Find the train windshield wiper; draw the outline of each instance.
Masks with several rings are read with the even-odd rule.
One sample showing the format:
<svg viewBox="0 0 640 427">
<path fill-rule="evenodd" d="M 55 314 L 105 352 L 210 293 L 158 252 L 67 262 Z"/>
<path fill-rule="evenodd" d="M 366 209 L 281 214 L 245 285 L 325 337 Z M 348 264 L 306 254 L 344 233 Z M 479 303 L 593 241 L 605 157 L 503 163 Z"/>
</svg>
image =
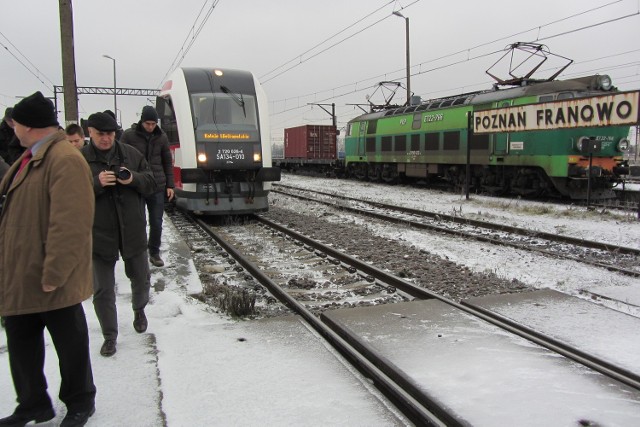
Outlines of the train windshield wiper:
<svg viewBox="0 0 640 427">
<path fill-rule="evenodd" d="M 220 86 L 221 90 L 226 94 L 230 95 L 233 100 L 240 106 L 242 107 L 243 113 L 246 119 L 245 103 L 242 94 L 238 94 L 230 90 L 228 87 L 224 86 Z"/>
</svg>

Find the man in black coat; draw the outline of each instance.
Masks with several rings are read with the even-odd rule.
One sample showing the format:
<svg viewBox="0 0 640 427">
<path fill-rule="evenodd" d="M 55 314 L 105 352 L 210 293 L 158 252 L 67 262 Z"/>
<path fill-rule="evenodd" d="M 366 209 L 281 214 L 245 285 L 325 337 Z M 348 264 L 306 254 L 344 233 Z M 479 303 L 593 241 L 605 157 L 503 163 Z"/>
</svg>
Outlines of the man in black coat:
<svg viewBox="0 0 640 427">
<path fill-rule="evenodd" d="M 131 283 L 134 318 L 133 326 L 137 332 L 141 333 L 147 330 L 147 321 L 144 310 L 149 300 L 150 278 L 147 250 L 146 223 L 143 200 L 144 196 L 156 192 L 156 184 L 147 162 L 142 154 L 131 146 L 115 141 L 115 133 L 118 127 L 116 121 L 107 113 L 95 113 L 90 116 L 87 123 L 91 142 L 80 150 L 88 162 L 94 178 L 94 189 L 96 205 L 93 229 L 93 257 L 94 289 L 93 304 L 103 333 L 104 341 L 100 351 L 103 356 L 115 355 L 118 326 L 115 299 L 115 279 L 114 274 L 115 264 L 121 254 L 125 265 L 125 272 Z"/>
<path fill-rule="evenodd" d="M 0 123 L 0 156 L 9 166 L 16 160 L 21 157 L 22 153 L 27 149 L 22 146 L 14 131 L 14 124 L 11 117 L 13 108 L 7 108 L 3 119 Z"/>
<path fill-rule="evenodd" d="M 123 134 L 120 141 L 125 144 L 129 144 L 138 149 L 145 157 L 151 168 L 158 188 L 156 192 L 145 197 L 149 218 L 149 234 L 148 245 L 150 261 L 155 267 L 162 267 L 164 263 L 160 256 L 160 249 L 163 219 L 165 196 L 170 202 L 174 196 L 174 181 L 172 157 L 167 136 L 158 125 L 158 114 L 152 106 L 146 106 L 142 108 L 141 119 L 136 126 L 126 130 Z"/>
<path fill-rule="evenodd" d="M 15 138 L 15 133 L 13 127 L 13 123 L 11 117 L 11 113 L 13 109 L 10 107 L 5 110 L 5 114 L 0 124 L 0 156 L 6 161 L 8 158 L 8 147 L 11 140 Z"/>
</svg>

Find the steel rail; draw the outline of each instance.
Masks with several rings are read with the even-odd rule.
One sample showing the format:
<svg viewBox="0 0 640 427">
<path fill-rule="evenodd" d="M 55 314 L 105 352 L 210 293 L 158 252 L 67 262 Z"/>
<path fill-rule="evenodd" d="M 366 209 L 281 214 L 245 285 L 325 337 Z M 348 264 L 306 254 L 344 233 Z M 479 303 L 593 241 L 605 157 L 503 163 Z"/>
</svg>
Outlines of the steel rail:
<svg viewBox="0 0 640 427">
<path fill-rule="evenodd" d="M 305 196 L 283 192 L 279 193 L 303 200 L 311 201 L 333 207 L 342 210 L 386 221 L 404 224 L 414 228 L 431 230 L 462 237 L 474 239 L 480 241 L 502 246 L 506 246 L 528 251 L 535 252 L 550 256 L 559 257 L 616 272 L 627 276 L 636 277 L 640 277 L 640 271 L 634 271 L 595 261 L 586 260 L 581 258 L 554 252 L 545 249 L 532 247 L 517 243 L 509 242 L 485 236 L 470 234 L 466 232 L 447 228 L 406 219 L 394 217 L 388 215 L 335 204 L 325 201 L 310 198 Z M 506 225 L 501 231 L 509 231 Z M 532 236 L 543 238 L 540 234 Z M 627 250 L 635 250 L 632 248 L 624 248 Z M 555 236 L 548 233 L 544 233 L 550 236 Z M 390 207 L 391 211 L 396 207 Z M 565 239 L 563 243 L 569 243 Z M 595 244 L 600 242 L 590 242 Z"/>
<path fill-rule="evenodd" d="M 405 207 L 392 205 L 323 192 L 321 191 L 311 190 L 280 184 L 274 184 L 274 187 L 280 187 L 294 190 L 311 192 L 339 199 L 368 204 L 380 208 L 398 211 L 411 214 L 435 219 L 439 218 L 451 222 L 461 224 L 470 225 L 497 231 L 506 231 L 515 234 L 531 237 L 538 237 L 554 241 L 561 242 L 594 249 L 598 249 L 607 251 L 640 256 L 640 249 L 615 245 L 572 237 L 539 231 L 530 230 L 506 225 L 471 219 L 464 219 L 459 217 L 441 213 L 437 213 Z M 273 188 L 272 191 L 278 192 L 289 195 L 296 196 Z"/>
<path fill-rule="evenodd" d="M 402 378 L 403 383 L 412 382 L 404 373 L 397 371 L 389 375 L 381 370 L 370 361 L 362 355 L 337 333 L 327 326 L 316 316 L 303 305 L 289 295 L 266 275 L 253 263 L 245 257 L 209 226 L 200 219 L 194 218 L 195 222 L 241 265 L 279 300 L 298 314 L 307 322 L 344 357 L 358 369 L 362 374 L 371 379 L 379 390 L 402 411 L 404 415 L 417 425 L 422 426 L 461 426 L 465 425 L 448 412 L 437 403 L 421 392 L 417 397 L 408 392 L 398 384 L 398 379 Z"/>
<path fill-rule="evenodd" d="M 323 244 L 274 222 L 267 219 L 262 216 L 255 216 L 259 221 L 298 240 L 311 247 L 324 252 L 332 257 L 352 266 L 382 281 L 392 284 L 402 291 L 417 298 L 430 299 L 436 299 L 471 315 L 482 319 L 498 327 L 564 356 L 591 369 L 636 389 L 640 390 L 640 375 L 589 354 L 572 346 L 568 345 L 508 319 L 496 313 L 483 309 L 477 308 L 464 302 L 459 303 L 399 278 L 362 261 L 347 255 L 329 246 Z M 380 364 L 381 369 L 385 368 Z"/>
</svg>

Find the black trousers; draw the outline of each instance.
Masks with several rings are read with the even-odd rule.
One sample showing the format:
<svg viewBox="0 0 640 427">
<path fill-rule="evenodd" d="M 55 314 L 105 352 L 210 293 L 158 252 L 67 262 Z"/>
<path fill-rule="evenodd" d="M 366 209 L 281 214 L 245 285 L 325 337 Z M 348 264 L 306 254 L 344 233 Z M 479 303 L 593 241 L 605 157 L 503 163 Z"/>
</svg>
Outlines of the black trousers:
<svg viewBox="0 0 640 427">
<path fill-rule="evenodd" d="M 45 348 L 44 337 L 44 327 L 48 330 L 58 355 L 61 380 L 59 395 L 60 400 L 65 403 L 69 412 L 88 410 L 94 406 L 96 390 L 93 379 L 89 349 L 89 339 L 86 319 L 82 304 L 77 304 L 63 309 L 31 314 L 10 316 L 5 317 L 5 324 L 10 366 L 18 403 L 15 413 L 19 414 L 42 410 L 51 407 L 52 403 L 47 391 L 47 382 L 44 373 Z"/>
<path fill-rule="evenodd" d="M 117 339 L 118 333 L 118 325 L 116 299 L 115 266 L 117 260 L 106 260 L 93 255 L 93 285 L 94 289 L 93 302 L 94 308 L 100 324 L 104 339 Z M 150 273 L 147 249 L 139 254 L 127 259 L 123 259 L 126 275 L 130 280 L 132 293 L 131 298 L 132 310 L 144 309 L 149 302 L 150 284 Z"/>
</svg>

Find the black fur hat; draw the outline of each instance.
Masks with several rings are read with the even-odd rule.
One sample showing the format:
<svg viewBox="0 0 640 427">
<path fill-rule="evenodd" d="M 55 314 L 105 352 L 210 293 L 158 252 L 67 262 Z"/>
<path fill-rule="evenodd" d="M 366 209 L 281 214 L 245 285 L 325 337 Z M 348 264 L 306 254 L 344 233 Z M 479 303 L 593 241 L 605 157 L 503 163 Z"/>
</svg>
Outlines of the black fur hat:
<svg viewBox="0 0 640 427">
<path fill-rule="evenodd" d="M 55 126 L 59 126 L 54 105 L 52 101 L 44 97 L 39 91 L 23 99 L 14 106 L 10 117 L 16 122 L 24 126 L 35 128 L 43 128 Z"/>
</svg>

